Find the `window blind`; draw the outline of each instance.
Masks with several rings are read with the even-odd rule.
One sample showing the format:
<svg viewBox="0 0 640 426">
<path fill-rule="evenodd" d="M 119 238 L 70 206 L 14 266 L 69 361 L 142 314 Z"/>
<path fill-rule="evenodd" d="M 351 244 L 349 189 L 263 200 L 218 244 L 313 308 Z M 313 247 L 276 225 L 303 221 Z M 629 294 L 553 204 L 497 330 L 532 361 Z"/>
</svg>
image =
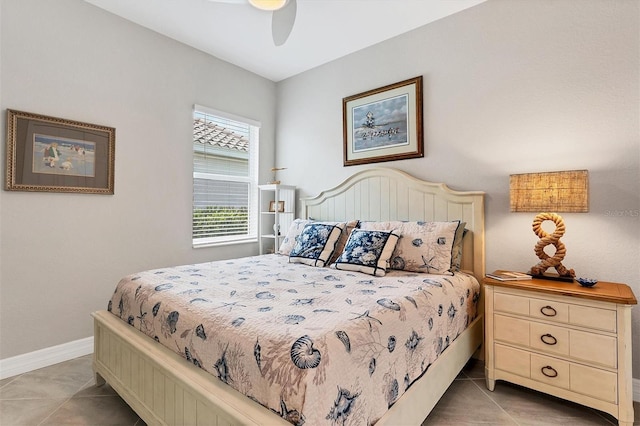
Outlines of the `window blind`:
<svg viewBox="0 0 640 426">
<path fill-rule="evenodd" d="M 249 240 L 257 238 L 257 148 L 259 129 L 255 121 L 231 116 L 201 107 L 195 106 L 193 120 L 194 127 L 193 150 L 193 217 L 192 236 L 194 246 Z"/>
</svg>

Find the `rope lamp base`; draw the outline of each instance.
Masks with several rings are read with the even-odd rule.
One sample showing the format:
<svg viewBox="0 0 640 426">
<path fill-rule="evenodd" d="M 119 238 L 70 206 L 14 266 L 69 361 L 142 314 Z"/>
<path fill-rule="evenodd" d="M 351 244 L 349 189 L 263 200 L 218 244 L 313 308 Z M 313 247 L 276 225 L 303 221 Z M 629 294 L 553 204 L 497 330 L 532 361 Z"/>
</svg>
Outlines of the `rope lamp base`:
<svg viewBox="0 0 640 426">
<path fill-rule="evenodd" d="M 530 269 L 530 274 L 535 278 L 551 279 L 572 282 L 576 274 L 573 269 L 568 269 L 561 263 L 566 254 L 566 250 L 565 245 L 559 240 L 565 234 L 565 226 L 562 217 L 554 213 L 540 213 L 534 219 L 532 227 L 534 232 L 540 239 L 533 250 L 541 261 Z M 541 224 L 548 219 L 555 223 L 556 228 L 552 234 L 548 234 L 542 229 Z M 547 245 L 554 245 L 556 249 L 555 255 L 551 256 L 547 255 L 543 250 Z M 545 274 L 545 270 L 553 267 L 557 271 L 558 275 Z"/>
</svg>

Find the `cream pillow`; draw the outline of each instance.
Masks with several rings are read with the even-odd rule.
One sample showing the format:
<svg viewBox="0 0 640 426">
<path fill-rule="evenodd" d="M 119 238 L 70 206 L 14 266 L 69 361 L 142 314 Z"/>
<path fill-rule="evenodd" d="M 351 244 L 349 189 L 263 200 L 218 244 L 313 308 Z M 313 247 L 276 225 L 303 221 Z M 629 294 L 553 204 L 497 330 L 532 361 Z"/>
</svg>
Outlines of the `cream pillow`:
<svg viewBox="0 0 640 426">
<path fill-rule="evenodd" d="M 306 225 L 311 222 L 311 220 L 299 219 L 295 219 L 290 226 L 279 248 L 278 253 L 288 256 L 295 245 L 297 237 L 300 235 Z"/>
<path fill-rule="evenodd" d="M 452 275 L 452 258 L 453 246 L 457 230 L 460 225 L 460 221 L 442 222 L 410 222 L 393 221 L 389 222 L 361 222 L 361 230 L 393 230 L 401 235 L 390 260 L 391 268 L 406 271 L 445 275 Z"/>
<path fill-rule="evenodd" d="M 334 263 L 336 260 L 342 253 L 350 235 L 352 230 L 359 226 L 359 220 L 353 220 L 346 222 L 345 228 L 342 232 L 338 241 L 336 244 L 335 250 L 330 260 L 329 259 L 329 263 Z"/>
</svg>

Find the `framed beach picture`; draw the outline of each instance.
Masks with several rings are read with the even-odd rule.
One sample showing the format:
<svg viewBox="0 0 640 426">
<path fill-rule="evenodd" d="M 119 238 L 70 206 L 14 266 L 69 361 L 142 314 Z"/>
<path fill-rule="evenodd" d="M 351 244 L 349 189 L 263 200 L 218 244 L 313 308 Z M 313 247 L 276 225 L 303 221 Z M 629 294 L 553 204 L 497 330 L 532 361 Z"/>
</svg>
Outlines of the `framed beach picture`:
<svg viewBox="0 0 640 426">
<path fill-rule="evenodd" d="M 343 105 L 344 166 L 422 157 L 424 153 L 422 122 L 422 75 L 414 78 L 344 98 Z"/>
<path fill-rule="evenodd" d="M 115 128 L 103 126 L 7 109 L 7 167 L 6 190 L 19 191 L 70 192 L 76 193 L 114 194 Z"/>
</svg>

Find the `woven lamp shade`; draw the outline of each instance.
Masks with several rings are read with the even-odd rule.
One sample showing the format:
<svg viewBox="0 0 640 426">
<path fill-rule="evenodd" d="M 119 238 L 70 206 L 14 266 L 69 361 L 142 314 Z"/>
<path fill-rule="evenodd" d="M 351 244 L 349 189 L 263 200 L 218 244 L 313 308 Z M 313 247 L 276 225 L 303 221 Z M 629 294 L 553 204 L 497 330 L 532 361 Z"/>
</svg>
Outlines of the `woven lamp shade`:
<svg viewBox="0 0 640 426">
<path fill-rule="evenodd" d="M 588 212 L 588 170 L 577 170 L 575 171 L 545 172 L 510 175 L 510 208 L 512 212 L 570 212 L 575 213 Z"/>
</svg>

